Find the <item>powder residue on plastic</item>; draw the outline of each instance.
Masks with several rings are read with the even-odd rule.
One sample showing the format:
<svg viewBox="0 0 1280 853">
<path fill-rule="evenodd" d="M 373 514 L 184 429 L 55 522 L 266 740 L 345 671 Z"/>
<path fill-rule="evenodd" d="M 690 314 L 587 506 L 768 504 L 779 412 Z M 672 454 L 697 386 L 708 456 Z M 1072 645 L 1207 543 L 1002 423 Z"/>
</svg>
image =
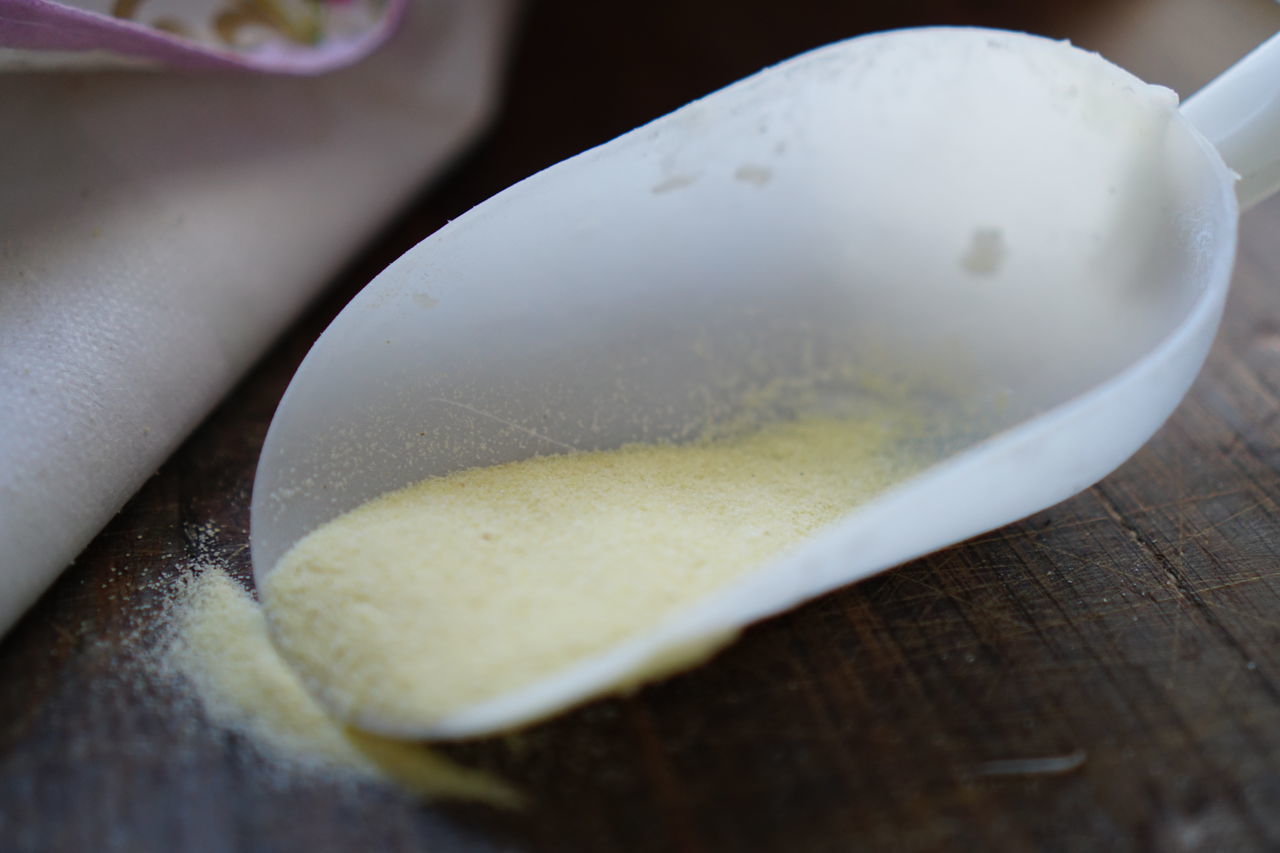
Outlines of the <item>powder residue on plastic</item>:
<svg viewBox="0 0 1280 853">
<path fill-rule="evenodd" d="M 278 647 L 329 708 L 345 719 L 374 720 L 383 731 L 419 731 L 452 712 L 520 688 L 625 641 L 753 569 L 911 471 L 899 423 L 879 412 L 859 417 L 808 416 L 695 443 L 631 445 L 611 451 L 546 456 L 434 478 L 370 502 L 311 533 L 295 546 L 267 578 L 262 593 Z M 679 665 L 692 664 L 728 639 L 719 638 L 694 654 L 678 656 Z M 636 673 L 618 673 L 619 684 L 634 682 Z"/>
<path fill-rule="evenodd" d="M 988 276 L 998 273 L 1004 263 L 1007 250 L 1004 241 L 1002 230 L 997 228 L 979 228 L 973 232 L 969 246 L 961 259 L 961 266 L 968 272 L 975 275 Z"/>
<path fill-rule="evenodd" d="M 426 798 L 459 798 L 506 806 L 518 805 L 521 797 L 503 782 L 479 771 L 464 768 L 436 752 L 416 743 L 387 740 L 354 730 L 334 720 L 315 701 L 272 646 L 260 606 L 244 588 L 219 568 L 209 567 L 189 580 L 176 598 L 171 637 L 160 660 L 162 669 L 189 684 L 210 724 L 242 734 L 269 761 L 294 770 L 357 779 L 389 781 Z"/>
</svg>

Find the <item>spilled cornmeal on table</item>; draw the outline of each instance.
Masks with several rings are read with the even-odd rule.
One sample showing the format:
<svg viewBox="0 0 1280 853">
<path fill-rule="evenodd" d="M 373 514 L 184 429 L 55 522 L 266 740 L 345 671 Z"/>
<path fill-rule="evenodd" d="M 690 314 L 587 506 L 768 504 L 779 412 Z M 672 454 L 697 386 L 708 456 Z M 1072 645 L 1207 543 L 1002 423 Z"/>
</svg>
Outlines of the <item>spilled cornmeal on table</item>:
<svg viewBox="0 0 1280 853">
<path fill-rule="evenodd" d="M 207 567 L 185 584 L 175 601 L 173 633 L 156 668 L 162 674 L 177 675 L 188 684 L 210 723 L 242 735 L 266 758 L 283 767 L 343 779 L 389 782 L 427 799 L 445 798 L 471 800 L 507 807 L 520 805 L 523 797 L 500 779 L 459 765 L 439 753 L 413 742 L 388 740 L 347 727 L 327 715 L 272 646 L 260 607 L 246 590 L 220 568 Z"/>
<path fill-rule="evenodd" d="M 878 411 L 859 417 L 806 416 L 726 437 L 687 444 L 629 445 L 616 450 L 549 456 L 437 477 L 374 500 L 312 532 L 287 553 L 260 590 L 277 646 L 328 708 L 344 719 L 375 720 L 381 731 L 415 732 L 464 707 L 528 685 L 630 638 L 749 571 L 913 470 L 900 423 Z"/>
</svg>

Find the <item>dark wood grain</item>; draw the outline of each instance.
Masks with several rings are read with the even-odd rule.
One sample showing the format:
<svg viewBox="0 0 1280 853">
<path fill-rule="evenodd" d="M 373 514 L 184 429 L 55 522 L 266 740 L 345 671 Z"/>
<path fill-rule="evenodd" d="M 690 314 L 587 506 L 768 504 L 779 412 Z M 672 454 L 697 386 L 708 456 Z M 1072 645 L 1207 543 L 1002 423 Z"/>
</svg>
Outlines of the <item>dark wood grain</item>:
<svg viewBox="0 0 1280 853">
<path fill-rule="evenodd" d="M 165 582 L 214 557 L 247 578 L 248 500 L 257 453 L 276 402 L 304 351 L 338 308 L 380 268 L 449 219 L 511 182 L 792 53 L 861 31 L 924 23 L 977 23 L 1036 30 L 1134 57 L 1136 70 L 1183 90 L 1208 78 L 1263 22 L 1280 25 L 1275 5 L 1264 0 L 1215 3 L 1222 17 L 1165 45 L 1187 3 L 1033 4 L 973 0 L 894 5 L 750 2 L 641 4 L 532 3 L 518 35 L 506 108 L 485 141 L 443 184 L 425 193 L 368 252 L 337 277 L 327 295 L 145 487 L 0 646 L 0 850 L 244 851 L 297 850 L 795 851 L 900 850 L 1280 850 L 1280 203 L 1250 213 L 1223 331 L 1202 376 L 1169 424 L 1132 460 L 1094 489 L 1037 516 L 839 592 L 755 628 L 711 664 L 628 697 L 599 702 L 510 739 L 462 743 L 452 754 L 508 777 L 532 795 L 533 807 L 517 814 L 464 805 L 425 805 L 383 788 L 279 777 L 236 738 L 200 725 L 162 689 L 130 676 L 129 659 L 158 626 Z"/>
</svg>

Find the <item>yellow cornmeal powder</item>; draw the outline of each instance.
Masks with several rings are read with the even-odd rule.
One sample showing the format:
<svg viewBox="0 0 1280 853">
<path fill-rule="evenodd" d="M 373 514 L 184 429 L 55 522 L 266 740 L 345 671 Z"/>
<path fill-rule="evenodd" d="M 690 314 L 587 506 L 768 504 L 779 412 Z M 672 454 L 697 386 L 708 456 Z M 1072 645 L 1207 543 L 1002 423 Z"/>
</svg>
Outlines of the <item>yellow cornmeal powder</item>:
<svg viewBox="0 0 1280 853">
<path fill-rule="evenodd" d="M 300 769 L 392 782 L 421 796 L 477 800 L 504 806 L 518 805 L 520 798 L 510 787 L 478 771 L 467 769 L 416 743 L 387 740 L 348 728 L 330 717 L 316 702 L 271 645 L 261 609 L 247 591 L 221 570 L 208 569 L 191 580 L 181 597 L 174 635 L 164 657 L 168 669 L 182 676 L 191 685 L 211 723 L 242 734 L 270 760 Z"/>
<path fill-rule="evenodd" d="M 452 712 L 535 682 L 635 635 L 750 570 L 908 473 L 903 440 L 881 414 L 861 419 L 809 416 L 740 435 L 687 445 L 630 445 L 617 450 L 542 457 L 434 478 L 376 499 L 312 532 L 287 553 L 261 590 L 275 640 L 286 658 L 340 717 L 376 720 L 383 731 L 418 731 Z"/>
</svg>

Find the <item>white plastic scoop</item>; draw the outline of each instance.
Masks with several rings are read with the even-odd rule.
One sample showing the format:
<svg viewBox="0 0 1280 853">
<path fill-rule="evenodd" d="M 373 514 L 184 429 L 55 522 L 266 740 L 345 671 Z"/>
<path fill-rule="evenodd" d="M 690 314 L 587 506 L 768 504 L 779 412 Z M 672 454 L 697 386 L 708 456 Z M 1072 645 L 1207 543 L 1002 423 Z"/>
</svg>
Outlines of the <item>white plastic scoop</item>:
<svg viewBox="0 0 1280 853">
<path fill-rule="evenodd" d="M 747 387 L 844 368 L 853 392 L 861 380 L 922 388 L 921 407 L 968 426 L 938 443 L 936 463 L 775 561 L 639 636 L 526 687 L 408 730 L 355 711 L 346 716 L 364 728 L 402 736 L 457 737 L 507 728 L 589 697 L 698 643 L 904 561 L 1016 520 L 1076 493 L 1110 472 L 1147 440 L 1183 396 L 1204 359 L 1221 314 L 1235 251 L 1237 204 L 1230 166 L 1242 174 L 1240 198 L 1251 204 L 1280 185 L 1280 41 L 1273 39 L 1178 111 L 1175 96 L 1069 45 L 1020 34 L 972 29 L 924 29 L 857 38 L 798 56 L 513 186 L 442 229 L 399 259 L 353 300 L 315 345 L 280 403 L 261 457 L 252 507 L 252 555 L 260 583 L 290 546 L 312 529 L 375 496 L 432 475 L 541 454 L 681 436 L 711 413 L 731 414 Z"/>
</svg>

